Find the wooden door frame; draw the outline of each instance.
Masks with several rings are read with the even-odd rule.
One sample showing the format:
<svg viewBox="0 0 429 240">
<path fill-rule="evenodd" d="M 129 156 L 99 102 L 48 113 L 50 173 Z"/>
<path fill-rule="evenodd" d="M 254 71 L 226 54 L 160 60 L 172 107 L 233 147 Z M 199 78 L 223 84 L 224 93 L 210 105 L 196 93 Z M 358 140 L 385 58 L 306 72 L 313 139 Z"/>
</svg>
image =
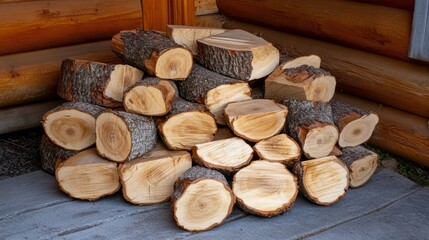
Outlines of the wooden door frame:
<svg viewBox="0 0 429 240">
<path fill-rule="evenodd" d="M 195 25 L 195 5 L 194 0 L 141 0 L 141 4 L 143 17 L 143 30 L 152 30 L 165 31 L 167 24 L 182 25 Z"/>
</svg>

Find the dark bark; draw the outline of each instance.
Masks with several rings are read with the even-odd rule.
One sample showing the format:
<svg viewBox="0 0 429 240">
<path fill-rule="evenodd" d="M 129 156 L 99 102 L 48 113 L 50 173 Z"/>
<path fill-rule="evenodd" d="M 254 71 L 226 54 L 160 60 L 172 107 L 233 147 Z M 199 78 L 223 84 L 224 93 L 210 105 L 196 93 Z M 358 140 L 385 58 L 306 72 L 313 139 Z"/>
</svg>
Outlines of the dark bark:
<svg viewBox="0 0 429 240">
<path fill-rule="evenodd" d="M 372 112 L 366 111 L 355 106 L 341 101 L 333 99 L 330 103 L 332 108 L 333 119 L 336 124 L 341 121 L 342 118 L 347 116 L 353 113 L 360 117 L 370 114 Z"/>
<path fill-rule="evenodd" d="M 339 159 L 343 161 L 349 169 L 351 168 L 351 164 L 355 161 L 371 155 L 373 155 L 375 154 L 364 147 L 359 145 L 360 146 L 352 147 L 348 147 L 342 148 L 342 155 L 339 156 Z"/>
<path fill-rule="evenodd" d="M 42 169 L 47 172 L 55 175 L 55 171 L 57 163 L 60 163 L 66 160 L 84 150 L 74 151 L 76 150 L 67 150 L 60 147 L 56 145 L 49 139 L 47 135 L 43 135 L 41 141 L 40 148 L 40 152 Z"/>
</svg>

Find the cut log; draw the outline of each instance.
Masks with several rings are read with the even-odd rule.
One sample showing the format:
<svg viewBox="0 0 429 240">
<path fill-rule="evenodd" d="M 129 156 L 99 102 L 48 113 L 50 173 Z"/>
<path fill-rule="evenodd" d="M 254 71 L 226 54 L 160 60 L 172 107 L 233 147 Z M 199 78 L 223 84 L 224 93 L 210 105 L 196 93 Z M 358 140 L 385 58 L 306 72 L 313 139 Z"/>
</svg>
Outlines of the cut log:
<svg viewBox="0 0 429 240">
<path fill-rule="evenodd" d="M 163 80 L 155 77 L 148 77 L 138 82 L 124 92 L 124 96 L 123 103 L 126 111 L 128 112 L 140 114 L 148 116 L 161 116 L 166 114 L 170 111 L 172 107 L 172 103 L 178 94 L 177 89 L 173 82 L 167 80 Z"/>
<path fill-rule="evenodd" d="M 289 113 L 285 127 L 285 131 L 300 144 L 303 152 L 307 158 L 318 158 L 328 156 L 332 151 L 338 139 L 338 130 L 333 122 L 332 111 L 331 107 L 328 103 L 307 101 L 305 100 L 285 100 L 284 103 L 289 109 Z"/>
<path fill-rule="evenodd" d="M 219 140 L 195 145 L 192 149 L 192 156 L 195 162 L 200 165 L 204 167 L 217 170 L 221 172 L 230 174 L 234 173 L 250 163 L 252 159 L 253 155 L 253 150 L 243 139 L 236 137 L 228 138 L 223 140 Z"/>
<path fill-rule="evenodd" d="M 60 78 L 59 78 L 57 94 L 64 99 L 70 101 L 77 101 L 111 107 L 115 107 L 122 106 L 123 92 L 124 90 L 133 85 L 143 77 L 143 72 L 136 68 L 126 65 L 119 64 L 117 65 L 113 65 L 83 60 L 66 59 L 62 62 Z"/>
<path fill-rule="evenodd" d="M 350 175 L 349 186 L 352 188 L 356 188 L 364 185 L 373 175 L 378 165 L 378 160 L 379 158 L 377 154 L 369 150 L 362 146 L 358 146 L 354 147 L 347 147 L 342 149 L 342 155 L 338 158 L 345 163 L 349 170 Z"/>
<path fill-rule="evenodd" d="M 197 40 L 198 50 L 198 56 L 201 64 L 211 70 L 230 77 L 242 80 L 252 80 L 264 77 L 271 73 L 279 65 L 279 51 L 270 43 L 261 38 L 242 30 L 233 30 L 208 37 L 203 39 Z"/>
<path fill-rule="evenodd" d="M 0 55 L 24 52 L 89 42 L 109 39 L 120 30 L 125 29 L 141 27 L 142 21 L 142 14 L 139 0 L 126 0 L 122 1 L 110 0 L 47 0 L 45 1 L 0 1 L 0 16 L 3 16 L 0 20 L 0 46 L 5 46 L 0 49 Z"/>
<path fill-rule="evenodd" d="M 144 31 L 137 29 L 136 30 L 126 31 L 122 31 L 114 36 L 112 39 L 112 50 L 122 59 L 129 64 L 145 71 L 154 76 L 166 79 L 181 80 L 185 79 L 191 71 L 193 63 L 192 55 L 190 51 L 174 42 L 166 36 L 158 32 L 152 31 Z"/>
<path fill-rule="evenodd" d="M 260 158 L 260 159 L 275 162 L 279 162 L 288 166 L 292 166 L 293 163 L 300 158 L 301 154 L 301 150 L 297 142 L 287 135 L 285 134 L 280 134 L 270 138 L 262 140 L 254 145 L 253 148 Z"/>
<path fill-rule="evenodd" d="M 169 149 L 174 150 L 190 150 L 194 145 L 212 141 L 217 130 L 216 122 L 212 115 L 208 112 L 204 106 L 199 104 L 186 101 L 180 98 L 177 98 L 173 103 L 173 107 L 169 114 L 168 114 L 163 118 L 158 118 L 158 129 L 161 137 Z"/>
<path fill-rule="evenodd" d="M 308 0 L 304 2 L 299 0 L 268 0 L 264 1 L 242 0 L 233 1 L 227 0 L 218 0 L 217 3 L 221 12 L 227 16 L 233 19 L 265 26 L 287 32 L 294 32 L 304 36 L 320 39 L 379 54 L 404 60 L 409 60 L 408 55 L 412 18 L 412 11 L 367 4 L 354 1 L 327 0 L 323 1 L 313 0 Z M 332 50 L 328 48 L 327 51 Z"/>
<path fill-rule="evenodd" d="M 236 199 L 225 178 L 222 174 L 214 170 L 196 166 L 188 170 L 176 180 L 174 187 L 175 190 L 171 200 L 173 213 L 176 222 L 178 226 L 188 231 L 196 232 L 209 230 L 222 224 L 227 217 L 231 214 Z"/>
<path fill-rule="evenodd" d="M 337 92 L 334 98 L 353 105 L 365 110 L 375 112 L 379 117 L 379 121 L 368 143 L 407 159 L 422 165 L 429 167 L 429 130 L 428 119 L 414 114 L 409 113 L 380 104 Z"/>
<path fill-rule="evenodd" d="M 335 203 L 344 197 L 349 185 L 349 172 L 347 166 L 335 156 L 331 156 L 305 161 L 295 164 L 293 171 L 298 177 L 299 181 L 300 191 L 306 198 L 315 203 L 321 205 L 330 205 Z"/>
<path fill-rule="evenodd" d="M 296 68 L 301 66 L 306 65 L 316 68 L 320 68 L 321 63 L 321 59 L 319 56 L 315 55 L 302 56 L 294 58 L 289 56 L 285 54 L 280 54 L 280 60 L 281 70 L 284 70 L 292 68 Z"/>
<path fill-rule="evenodd" d="M 356 96 L 389 106 L 408 112 L 420 115 L 429 118 L 429 84 L 426 83 L 429 78 L 429 67 L 410 63 L 367 52 L 345 47 L 331 43 L 277 31 L 267 28 L 235 22 L 225 24 L 229 28 L 237 28 L 244 29 L 251 32 L 259 32 L 263 34 L 264 38 L 271 42 L 280 49 L 296 55 L 307 55 L 317 52 L 319 56 L 323 59 L 322 68 L 330 71 L 332 75 L 336 77 L 338 91 Z M 379 90 L 382 85 L 382 91 Z"/>
<path fill-rule="evenodd" d="M 174 189 L 174 182 L 188 169 L 192 167 L 192 159 L 190 154 L 185 151 L 169 151 L 165 149 L 154 148 L 154 149 L 144 156 L 122 164 L 119 168 L 119 175 L 121 182 L 123 195 L 126 200 L 134 204 L 145 205 L 161 203 L 168 201 L 173 193 Z"/>
<path fill-rule="evenodd" d="M 367 141 L 371 136 L 379 120 L 378 116 L 374 113 L 364 110 L 352 105 L 336 100 L 332 100 L 331 103 L 333 118 L 334 122 L 338 128 L 340 133 L 338 142 L 340 147 L 354 147 L 359 145 Z"/>
<path fill-rule="evenodd" d="M 151 118 L 134 114 L 118 111 L 108 110 L 99 115 L 99 116 L 96 120 L 96 144 L 99 154 L 115 162 L 122 162 L 131 160 L 141 156 L 153 149 L 157 139 L 156 126 L 154 120 Z"/>
<path fill-rule="evenodd" d="M 298 193 L 298 187 L 297 178 L 290 172 L 286 168 L 283 164 L 260 160 L 254 161 L 248 166 L 242 169 L 235 174 L 233 179 L 232 186 L 233 192 L 237 199 L 238 206 L 246 212 L 265 217 L 272 217 L 283 213 L 290 209 L 297 197 Z"/>
<path fill-rule="evenodd" d="M 197 64 L 194 64 L 192 71 L 188 78 L 184 81 L 178 82 L 177 84 L 181 97 L 188 101 L 200 103 L 205 105 L 215 117 L 217 123 L 221 125 L 226 125 L 226 121 L 223 115 L 223 111 L 228 103 L 238 101 L 248 100 L 251 99 L 251 90 L 248 83 L 235 79 L 227 77 L 209 70 Z"/>
<path fill-rule="evenodd" d="M 226 29 L 218 28 L 202 27 L 194 26 L 172 25 L 167 25 L 167 35 L 175 42 L 180 45 L 187 47 L 191 51 L 193 55 L 198 55 L 198 49 L 196 41 L 197 40 L 228 31 Z"/>
<path fill-rule="evenodd" d="M 256 142 L 273 136 L 279 133 L 283 127 L 285 123 L 288 110 L 284 105 L 273 102 L 275 101 L 264 99 L 257 99 L 232 103 L 228 104 L 224 111 L 225 117 L 230 127 L 236 135 L 252 142 Z"/>
<path fill-rule="evenodd" d="M 46 134 L 56 145 L 69 150 L 81 150 L 89 147 L 95 143 L 95 122 L 97 117 L 105 109 L 102 107 L 88 103 L 76 102 L 67 102 L 45 113 L 42 120 L 42 124 Z"/>
<path fill-rule="evenodd" d="M 20 105 L 0 108 L 0 134 L 2 134 L 37 127 L 41 125 L 42 118 L 45 113 L 50 110 L 62 104 L 64 102 L 61 100 L 54 100 L 50 101 L 46 101 Z"/>
<path fill-rule="evenodd" d="M 83 200 L 89 200 L 91 201 L 96 200 L 104 196 L 113 194 L 119 190 L 121 185 L 120 184 L 118 173 L 117 163 L 105 159 L 98 155 L 96 148 L 85 150 L 69 158 L 57 166 L 55 174 L 60 189 L 71 197 Z"/>
<path fill-rule="evenodd" d="M 7 106 L 52 99 L 57 98 L 57 85 L 62 61 L 67 58 L 75 58 L 108 63 L 119 63 L 121 62 L 110 49 L 110 41 L 96 42 L 72 46 L 56 48 L 18 54 L 3 56 L 0 59 L 0 107 Z"/>
<path fill-rule="evenodd" d="M 47 135 L 43 135 L 41 139 L 40 147 L 41 165 L 42 169 L 47 172 L 53 174 L 55 174 L 56 165 L 64 161 L 80 152 L 81 151 L 71 150 L 67 150 L 60 147 L 52 142 Z"/>
</svg>

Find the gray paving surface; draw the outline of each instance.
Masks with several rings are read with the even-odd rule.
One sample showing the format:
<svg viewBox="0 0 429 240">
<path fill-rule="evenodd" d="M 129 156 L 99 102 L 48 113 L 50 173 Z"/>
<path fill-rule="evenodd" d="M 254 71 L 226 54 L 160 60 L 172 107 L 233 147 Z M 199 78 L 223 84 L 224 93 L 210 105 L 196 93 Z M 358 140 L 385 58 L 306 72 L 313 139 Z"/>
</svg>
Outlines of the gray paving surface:
<svg viewBox="0 0 429 240">
<path fill-rule="evenodd" d="M 422 188 L 405 178 L 389 170 L 384 169 L 379 172 L 362 188 L 349 190 L 345 198 L 338 203 L 328 207 L 316 206 L 300 196 L 289 213 L 268 219 L 247 215 L 236 209 L 223 225 L 210 231 L 199 233 L 189 233 L 176 226 L 168 203 L 150 206 L 135 206 L 125 202 L 120 193 L 94 202 L 72 200 L 59 191 L 53 177 L 40 171 L 0 181 L 0 239 L 164 239 L 300 239 L 304 238 L 317 239 L 428 239 L 429 207 L 425 205 L 429 198 L 429 188 Z"/>
</svg>

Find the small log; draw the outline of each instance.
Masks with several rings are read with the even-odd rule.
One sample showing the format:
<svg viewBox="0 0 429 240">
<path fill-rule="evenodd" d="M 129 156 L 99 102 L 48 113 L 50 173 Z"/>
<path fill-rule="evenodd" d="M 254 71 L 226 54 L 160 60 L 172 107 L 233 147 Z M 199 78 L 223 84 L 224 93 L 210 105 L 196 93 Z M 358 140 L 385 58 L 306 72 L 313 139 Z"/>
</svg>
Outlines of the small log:
<svg viewBox="0 0 429 240">
<path fill-rule="evenodd" d="M 162 118 L 158 118 L 158 127 L 159 133 L 167 147 L 172 150 L 191 150 L 192 147 L 197 144 L 212 141 L 217 130 L 216 122 L 212 115 L 207 110 L 203 105 L 186 101 L 180 98 L 177 98 L 173 103 L 173 107 L 169 114 Z"/>
<path fill-rule="evenodd" d="M 246 212 L 265 217 L 272 217 L 283 213 L 289 210 L 296 199 L 299 192 L 297 178 L 282 164 L 261 160 L 254 161 L 248 166 L 242 169 L 235 174 L 233 179 L 232 186 L 233 192 L 237 199 L 238 206 Z"/>
<path fill-rule="evenodd" d="M 143 116 L 119 111 L 105 110 L 96 120 L 96 143 L 97 149 L 100 155 L 116 162 L 122 162 L 131 160 L 141 156 L 153 149 L 157 139 L 156 125 L 153 119 Z"/>
<path fill-rule="evenodd" d="M 335 156 L 330 156 L 301 162 L 294 165 L 293 171 L 298 178 L 299 182 L 300 191 L 306 198 L 315 203 L 321 205 L 332 205 L 344 197 L 349 185 L 349 170 L 345 164 Z"/>
<path fill-rule="evenodd" d="M 159 32 L 153 31 L 144 31 L 137 29 L 135 30 L 121 31 L 112 38 L 112 50 L 122 59 L 129 64 L 145 71 L 154 76 L 166 79 L 181 80 L 185 79 L 189 74 L 192 68 L 193 60 L 191 52 L 185 48 L 177 44 L 173 41 Z"/>
<path fill-rule="evenodd" d="M 288 110 L 284 105 L 275 102 L 271 100 L 263 99 L 254 99 L 245 101 L 232 103 L 228 104 L 224 111 L 224 114 L 228 124 L 235 134 L 251 142 L 256 142 L 273 136 L 279 133 L 283 127 L 285 123 Z"/>
<path fill-rule="evenodd" d="M 236 199 L 225 178 L 222 174 L 214 170 L 196 166 L 188 170 L 177 179 L 174 186 L 175 191 L 171 199 L 171 204 L 175 220 L 178 226 L 188 231 L 196 232 L 209 230 L 222 224 L 227 217 L 231 214 Z"/>
<path fill-rule="evenodd" d="M 261 38 L 242 30 L 233 30 L 208 37 L 203 39 L 197 40 L 198 50 L 198 56 L 201 64 L 211 70 L 230 77 L 242 80 L 252 80 L 264 77 L 271 73 L 279 65 L 279 51 L 270 43 Z"/>
<path fill-rule="evenodd" d="M 91 201 L 96 200 L 104 196 L 113 194 L 120 189 L 120 183 L 118 174 L 117 163 L 109 161 L 98 155 L 96 148 L 85 150 L 69 158 L 57 166 L 55 174 L 60 189 L 71 197 L 83 200 L 89 200 Z"/>
<path fill-rule="evenodd" d="M 260 158 L 260 159 L 275 162 L 279 162 L 288 166 L 290 166 L 298 160 L 300 159 L 301 154 L 301 150 L 297 142 L 287 135 L 285 134 L 280 134 L 270 138 L 262 140 L 254 145 L 253 148 Z"/>
<path fill-rule="evenodd" d="M 252 159 L 253 155 L 253 150 L 242 138 L 234 137 L 195 145 L 192 149 L 192 156 L 195 162 L 200 165 L 207 168 L 213 169 L 230 174 L 234 173 L 250 163 Z"/>
<path fill-rule="evenodd" d="M 85 102 L 98 105 L 110 107 L 115 107 L 122 106 L 123 91 L 133 85 L 143 77 L 143 72 L 131 66 L 121 64 L 113 65 L 83 60 L 67 59 L 62 62 L 60 77 L 59 77 L 57 94 L 62 98 L 69 101 L 74 101 Z"/>
<path fill-rule="evenodd" d="M 298 58 L 295 60 L 290 60 L 283 63 L 273 71 L 265 81 L 265 92 L 266 98 L 275 100 L 280 102 L 286 99 L 293 99 L 329 102 L 335 93 L 336 82 L 335 78 L 328 72 L 322 69 L 318 68 L 320 65 L 320 58 L 316 56 L 307 56 Z"/>
<path fill-rule="evenodd" d="M 46 134 L 55 144 L 65 149 L 72 150 L 81 150 L 89 147 L 95 143 L 95 122 L 97 117 L 105 109 L 102 107 L 88 103 L 76 102 L 67 102 L 45 113 L 42 119 L 42 124 Z"/>
<path fill-rule="evenodd" d="M 167 36 L 173 40 L 176 44 L 182 45 L 186 47 L 191 51 L 193 55 L 198 55 L 198 50 L 196 40 L 197 40 L 228 31 L 226 29 L 218 28 L 203 27 L 195 26 L 173 25 L 167 25 Z"/>
<path fill-rule="evenodd" d="M 333 150 L 338 139 L 338 130 L 333 122 L 332 111 L 331 107 L 328 103 L 307 101 L 305 100 L 285 100 L 284 103 L 289 109 L 289 114 L 285 128 L 285 132 L 287 133 L 298 142 L 307 158 L 318 158 L 328 156 Z"/>
<path fill-rule="evenodd" d="M 73 150 L 68 150 L 60 147 L 52 142 L 47 135 L 44 134 L 41 139 L 40 147 L 39 147 L 41 159 L 41 166 L 43 170 L 49 173 L 54 174 L 55 174 L 56 165 L 64 161 L 80 152 L 81 151 Z"/>
<path fill-rule="evenodd" d="M 215 117 L 217 123 L 221 125 L 226 125 L 226 121 L 223 115 L 223 111 L 228 103 L 238 101 L 248 100 L 251 99 L 251 90 L 248 83 L 235 79 L 227 77 L 209 70 L 197 64 L 194 64 L 192 71 L 188 78 L 184 81 L 178 82 L 177 84 L 181 97 L 188 101 L 200 103 L 205 105 Z"/>
<path fill-rule="evenodd" d="M 336 100 L 332 100 L 331 103 L 333 118 L 335 125 L 337 126 L 340 133 L 338 142 L 340 147 L 352 147 L 357 146 L 367 141 L 371 136 L 379 120 L 377 114 L 359 108 L 350 104 L 340 101 Z"/>
<path fill-rule="evenodd" d="M 125 163 L 121 164 L 119 168 L 119 175 L 121 182 L 123 195 L 126 200 L 134 204 L 145 205 L 161 203 L 168 201 L 173 193 L 174 189 L 174 183 L 178 177 L 184 173 L 188 169 L 192 167 L 192 159 L 190 154 L 185 151 L 168 151 L 164 145 L 164 149 L 161 147 L 156 147 L 151 151 L 141 157 Z M 157 144 L 158 146 L 163 144 Z"/>
<path fill-rule="evenodd" d="M 124 96 L 123 103 L 126 111 L 131 113 L 135 113 L 148 116 L 162 116 L 166 114 L 170 111 L 172 107 L 172 103 L 178 94 L 177 88 L 173 82 L 167 80 L 163 80 L 155 77 L 149 77 L 145 78 L 129 88 L 124 92 Z"/>
<path fill-rule="evenodd" d="M 379 156 L 375 153 L 369 150 L 362 146 L 358 146 L 354 147 L 346 147 L 342 149 L 342 155 L 338 158 L 345 163 L 349 170 L 350 174 L 349 186 L 352 188 L 356 188 L 364 185 L 373 175 L 377 169 Z"/>
</svg>

